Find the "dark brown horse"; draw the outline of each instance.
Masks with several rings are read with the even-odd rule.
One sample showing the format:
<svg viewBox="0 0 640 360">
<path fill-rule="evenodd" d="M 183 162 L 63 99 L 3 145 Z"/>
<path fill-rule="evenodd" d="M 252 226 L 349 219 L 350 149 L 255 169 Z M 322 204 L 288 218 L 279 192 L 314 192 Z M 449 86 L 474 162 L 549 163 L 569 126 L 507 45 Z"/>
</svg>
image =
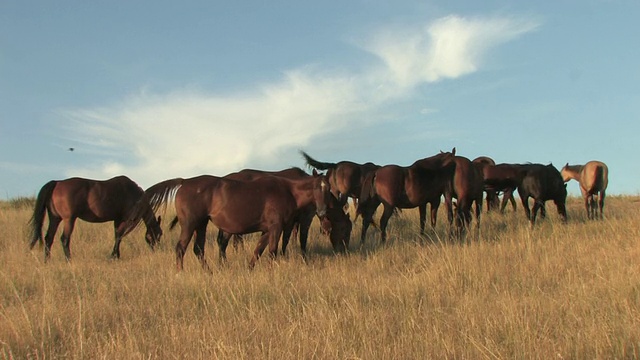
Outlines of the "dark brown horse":
<svg viewBox="0 0 640 360">
<path fill-rule="evenodd" d="M 323 175 L 294 180 L 271 176 L 266 176 L 250 181 L 241 181 L 204 175 L 187 179 L 178 178 L 164 181 L 153 186 L 145 191 L 145 198 L 150 199 L 150 204 L 154 210 L 165 204 L 174 194 L 177 217 L 181 227 L 181 233 L 176 248 L 177 269 L 182 270 L 184 254 L 195 232 L 194 252 L 204 269 L 209 269 L 204 256 L 206 228 L 209 221 L 227 234 L 244 234 L 258 232 L 262 234 L 249 265 L 253 267 L 268 245 L 271 256 L 276 257 L 279 240 L 284 231 L 289 232 L 283 236 L 288 239 L 297 212 L 311 205 L 315 206 L 318 216 L 325 217 L 327 204 L 331 195 L 329 186 Z"/>
<path fill-rule="evenodd" d="M 486 194 L 487 213 L 488 212 L 499 208 L 500 204 L 500 200 L 498 197 L 498 192 L 491 188 L 485 188 L 484 190 Z M 496 165 L 495 161 L 491 158 L 486 156 L 480 156 L 471 161 L 472 163 L 478 167 L 484 174 L 483 169 L 486 166 L 494 166 Z"/>
<path fill-rule="evenodd" d="M 503 198 L 501 203 L 500 210 L 503 214 L 506 206 L 510 200 L 514 211 L 516 211 L 516 203 L 513 197 L 513 193 L 521 183 L 524 176 L 524 170 L 520 164 L 506 164 L 502 164 L 482 166 L 485 188 L 486 191 L 495 192 L 503 192 Z"/>
<path fill-rule="evenodd" d="M 332 195 L 328 204 L 326 216 L 321 222 L 322 229 L 330 236 L 330 240 L 335 251 L 340 252 L 345 252 L 348 246 L 351 228 L 344 223 L 348 222 L 351 225 L 349 218 L 342 209 L 342 207 Z M 224 178 L 243 181 L 251 181 L 266 176 L 277 176 L 289 179 L 303 179 L 311 176 L 302 169 L 295 167 L 279 171 L 266 171 L 251 169 L 245 169 L 238 172 L 226 175 Z M 315 205 L 311 204 L 305 208 L 298 210 L 295 215 L 292 234 L 298 233 L 302 254 L 304 258 L 306 254 L 306 248 L 310 226 L 316 213 Z M 219 231 L 218 236 L 218 243 L 220 247 L 221 260 L 225 258 L 225 250 L 228 244 L 229 239 L 229 235 Z M 283 237 L 282 244 L 282 254 L 285 254 L 289 239 Z M 313 176 L 318 176 L 314 169 Z"/>
<path fill-rule="evenodd" d="M 535 224 L 536 218 L 538 210 L 541 210 L 541 215 L 544 219 L 546 213 L 544 205 L 546 201 L 553 200 L 555 204 L 563 222 L 567 222 L 566 204 L 565 206 L 567 193 L 566 186 L 559 171 L 551 164 L 547 165 L 537 164 L 528 164 L 524 165 L 520 165 L 524 172 L 524 176 L 521 183 L 518 187 L 518 193 L 520 197 L 527 217 L 530 221 L 532 228 Z M 528 199 L 531 196 L 534 200 L 533 213 L 529 209 Z"/>
<path fill-rule="evenodd" d="M 151 248 L 159 241 L 162 231 L 159 224 L 160 218 L 156 219 L 148 203 L 141 202 L 137 217 L 131 218 L 132 210 L 138 201 L 143 197 L 144 191 L 134 182 L 125 176 L 119 176 L 105 181 L 86 179 L 77 177 L 59 181 L 51 181 L 44 185 L 39 192 L 30 222 L 31 232 L 30 249 L 38 242 L 42 243 L 42 229 L 46 212 L 48 216 L 49 223 L 45 238 L 45 262 L 50 256 L 50 249 L 59 224 L 63 223 L 63 232 L 61 236 L 61 241 L 67 261 L 71 259 L 70 248 L 70 241 L 76 219 L 81 219 L 88 222 L 97 223 L 114 221 L 115 241 L 111 257 L 116 258 L 121 257 L 119 249 L 122 238 L 134 229 L 139 220 L 143 220 L 147 228 L 145 239 Z"/>
<path fill-rule="evenodd" d="M 460 156 L 455 156 L 454 160 L 455 164 L 455 171 L 451 182 L 445 192 L 445 203 L 447 207 L 447 212 L 450 225 L 455 221 L 455 227 L 457 235 L 462 235 L 471 223 L 471 209 L 474 202 L 475 202 L 476 225 L 479 229 L 482 207 L 484 186 L 482 169 L 471 162 L 468 158 Z M 455 220 L 452 203 L 453 197 L 457 200 L 455 213 Z"/>
<path fill-rule="evenodd" d="M 585 206 L 587 213 L 589 219 L 603 218 L 603 211 L 607 185 L 608 185 L 608 168 L 606 164 L 600 161 L 590 161 L 583 165 L 569 165 L 568 163 L 562 168 L 561 173 L 564 181 L 567 182 L 572 179 L 577 180 L 580 186 L 581 192 L 585 202 Z M 599 201 L 597 205 L 595 198 L 599 193 Z"/>
<path fill-rule="evenodd" d="M 341 161 L 337 163 L 321 162 L 316 160 L 303 151 L 301 153 L 305 160 L 308 166 L 321 170 L 327 170 L 326 176 L 331 186 L 332 192 L 337 199 L 344 203 L 346 203 L 348 197 L 352 197 L 357 208 L 357 201 L 360 196 L 363 182 L 368 174 L 380 168 L 380 166 L 369 162 L 362 164 L 349 161 Z"/>
<path fill-rule="evenodd" d="M 451 183 L 456 166 L 454 149 L 450 152 L 442 152 L 434 156 L 418 160 L 408 167 L 403 167 L 396 165 L 386 165 L 369 174 L 363 186 L 357 213 L 363 215 L 363 224 L 361 236 L 361 244 L 365 242 L 367 228 L 371 223 L 378 205 L 382 203 L 384 209 L 380 221 L 381 241 L 386 242 L 386 229 L 389 219 L 396 209 L 414 208 L 418 206 L 420 215 L 420 231 L 423 235 L 426 218 L 426 207 L 427 203 L 432 203 L 432 221 L 435 221 L 433 209 L 438 207 L 441 197 L 445 193 L 447 185 Z"/>
</svg>

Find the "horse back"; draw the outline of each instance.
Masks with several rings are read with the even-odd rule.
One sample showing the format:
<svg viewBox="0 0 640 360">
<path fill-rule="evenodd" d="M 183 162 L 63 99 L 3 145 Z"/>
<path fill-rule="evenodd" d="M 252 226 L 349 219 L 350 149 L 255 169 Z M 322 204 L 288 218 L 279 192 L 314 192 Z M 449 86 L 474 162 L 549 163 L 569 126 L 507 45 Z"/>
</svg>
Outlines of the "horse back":
<svg viewBox="0 0 640 360">
<path fill-rule="evenodd" d="M 229 233 L 236 234 L 260 231 L 268 231 L 269 226 L 289 220 L 294 214 L 297 209 L 296 200 L 292 194 L 293 180 L 274 176 L 264 176 L 251 181 L 239 181 L 221 178 L 218 185 L 212 190 L 208 212 L 211 219 L 218 227 Z"/>
<path fill-rule="evenodd" d="M 552 165 L 533 164 L 523 165 L 525 169 L 525 174 L 521 184 L 518 188 L 519 194 L 527 196 L 531 196 L 536 199 L 541 201 L 552 200 L 564 200 L 566 197 L 566 187 L 559 171 Z"/>
<path fill-rule="evenodd" d="M 79 218 L 89 222 L 104 222 L 124 219 L 127 213 L 143 195 L 143 191 L 135 182 L 124 176 L 120 176 L 107 180 L 96 180 L 76 177 L 58 181 L 51 197 L 51 212 L 62 218 Z"/>
</svg>

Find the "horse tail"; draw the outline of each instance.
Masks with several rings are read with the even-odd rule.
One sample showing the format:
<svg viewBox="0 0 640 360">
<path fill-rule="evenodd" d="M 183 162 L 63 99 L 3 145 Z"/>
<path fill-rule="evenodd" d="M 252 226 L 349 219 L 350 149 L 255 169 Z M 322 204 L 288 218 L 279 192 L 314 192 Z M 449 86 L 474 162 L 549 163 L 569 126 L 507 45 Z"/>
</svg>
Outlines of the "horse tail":
<svg viewBox="0 0 640 360">
<path fill-rule="evenodd" d="M 34 208 L 33 215 L 29 221 L 29 225 L 31 233 L 31 237 L 30 250 L 34 247 L 37 242 L 43 243 L 42 234 L 42 225 L 43 227 L 45 213 L 49 202 L 51 198 L 56 185 L 57 185 L 57 181 L 54 180 L 50 181 L 42 187 L 38 194 Z"/>
<path fill-rule="evenodd" d="M 178 217 L 176 216 L 175 216 L 172 221 L 171 221 L 169 226 L 169 230 L 173 230 L 176 225 L 177 225 L 178 221 Z"/>
<path fill-rule="evenodd" d="M 603 166 L 597 166 L 595 170 L 595 176 L 594 180 L 593 189 L 594 190 L 599 192 L 603 190 L 604 184 L 604 170 Z"/>
<path fill-rule="evenodd" d="M 316 160 L 311 157 L 306 153 L 304 151 L 300 151 L 301 154 L 305 160 L 308 166 L 321 170 L 326 170 L 334 168 L 338 167 L 336 163 L 322 162 Z"/>
<path fill-rule="evenodd" d="M 184 180 L 183 178 L 175 178 L 158 183 L 145 190 L 141 197 L 130 212 L 128 219 L 128 226 L 124 232 L 125 236 L 136 228 L 144 217 L 150 214 L 154 214 L 158 211 L 160 207 L 165 207 L 168 200 L 174 197 L 175 193 L 182 184 Z"/>
</svg>

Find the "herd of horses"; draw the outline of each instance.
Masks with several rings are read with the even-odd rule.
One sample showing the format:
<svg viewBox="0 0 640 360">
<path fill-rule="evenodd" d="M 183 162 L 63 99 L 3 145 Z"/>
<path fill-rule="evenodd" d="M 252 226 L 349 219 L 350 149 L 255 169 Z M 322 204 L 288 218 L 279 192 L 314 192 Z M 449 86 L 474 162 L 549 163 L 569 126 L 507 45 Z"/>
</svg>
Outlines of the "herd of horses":
<svg viewBox="0 0 640 360">
<path fill-rule="evenodd" d="M 39 191 L 30 222 L 31 237 L 30 248 L 44 242 L 45 261 L 50 257 L 51 247 L 59 224 L 63 225 L 61 240 L 66 259 L 71 260 L 70 241 L 76 219 L 90 222 L 113 222 L 115 242 L 111 256 L 119 259 L 121 239 L 143 222 L 146 227 L 145 239 L 152 250 L 162 237 L 161 217 L 155 215 L 165 210 L 169 202 L 174 202 L 176 215 L 170 223 L 170 230 L 179 224 L 181 229 L 175 249 L 177 270 L 183 270 L 183 259 L 189 244 L 195 237 L 193 251 L 204 269 L 210 269 L 204 256 L 207 225 L 211 222 L 218 228 L 219 259 L 224 262 L 229 241 L 250 233 L 262 233 L 249 264 L 252 269 L 267 247 L 271 256 L 276 257 L 281 237 L 283 255 L 291 237 L 299 237 L 302 254 L 305 258 L 309 230 L 314 217 L 319 217 L 322 232 L 328 235 L 335 252 L 347 252 L 353 223 L 346 211 L 349 198 L 356 207 L 356 218 L 362 216 L 361 245 L 365 243 L 366 234 L 380 205 L 383 209 L 379 222 L 382 243 L 386 241 L 388 223 L 392 215 L 402 209 L 419 208 L 420 234 L 425 232 L 427 208 L 430 204 L 430 226 L 436 226 L 438 208 L 443 198 L 452 237 L 462 237 L 471 226 L 473 209 L 479 229 L 485 193 L 488 212 L 499 208 L 502 213 L 509 201 L 517 208 L 513 194 L 517 190 L 530 225 L 534 227 L 539 211 L 542 218 L 546 216 L 545 201 L 553 201 L 562 220 L 567 222 L 566 201 L 566 183 L 573 178 L 579 182 L 589 220 L 603 217 L 604 200 L 608 181 L 608 168 L 603 162 L 591 161 L 583 165 L 565 165 L 559 172 L 552 164 L 496 164 L 493 159 L 483 156 L 471 160 L 457 155 L 455 149 L 415 161 L 411 166 L 388 165 L 382 166 L 369 162 L 363 164 L 347 161 L 334 163 L 318 161 L 301 151 L 307 166 L 313 168 L 312 175 L 297 167 L 275 172 L 247 169 L 221 177 L 209 175 L 165 180 L 144 190 L 126 176 L 119 176 L 105 181 L 77 178 L 48 182 Z M 42 230 L 46 214 L 49 224 L 43 241 Z M 533 208 L 529 209 L 529 198 L 534 198 Z"/>
</svg>

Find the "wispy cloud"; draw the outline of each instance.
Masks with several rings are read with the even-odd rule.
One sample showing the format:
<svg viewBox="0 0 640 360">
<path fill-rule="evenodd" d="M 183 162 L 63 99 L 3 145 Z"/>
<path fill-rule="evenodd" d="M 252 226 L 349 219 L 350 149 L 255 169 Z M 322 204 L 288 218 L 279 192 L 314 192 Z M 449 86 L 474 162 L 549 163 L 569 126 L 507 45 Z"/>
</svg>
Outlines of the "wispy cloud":
<svg viewBox="0 0 640 360">
<path fill-rule="evenodd" d="M 347 133 L 349 128 L 358 126 L 359 121 L 366 121 L 393 99 L 409 95 L 416 85 L 459 77 L 477 71 L 481 64 L 482 56 L 493 47 L 536 28 L 535 22 L 503 18 L 469 19 L 450 15 L 423 27 L 379 31 L 360 46 L 383 61 L 362 68 L 368 69 L 356 74 L 337 74 L 304 67 L 286 73 L 280 81 L 234 95 L 221 96 L 204 91 L 180 90 L 163 95 L 144 93 L 135 95 L 120 104 L 105 108 L 65 110 L 66 126 L 73 130 L 74 140 L 104 151 L 104 161 L 93 168 L 70 169 L 69 173 L 86 177 L 103 178 L 124 173 L 146 186 L 170 177 L 180 176 L 185 177 L 205 173 L 222 175 L 257 163 L 264 168 L 290 165 L 283 162 L 282 154 L 307 145 L 317 136 L 329 133 Z M 438 110 L 431 105 L 422 112 L 423 116 Z"/>
<path fill-rule="evenodd" d="M 538 27 L 539 23 L 530 19 L 498 17 L 484 18 L 468 18 L 457 16 L 447 16 L 422 27 L 398 27 L 382 29 L 369 41 L 362 46 L 380 58 L 386 66 L 387 80 L 402 90 L 406 89 L 425 82 L 430 83 L 445 79 L 454 79 L 477 71 L 482 62 L 483 55 L 495 46 L 513 39 Z"/>
</svg>

